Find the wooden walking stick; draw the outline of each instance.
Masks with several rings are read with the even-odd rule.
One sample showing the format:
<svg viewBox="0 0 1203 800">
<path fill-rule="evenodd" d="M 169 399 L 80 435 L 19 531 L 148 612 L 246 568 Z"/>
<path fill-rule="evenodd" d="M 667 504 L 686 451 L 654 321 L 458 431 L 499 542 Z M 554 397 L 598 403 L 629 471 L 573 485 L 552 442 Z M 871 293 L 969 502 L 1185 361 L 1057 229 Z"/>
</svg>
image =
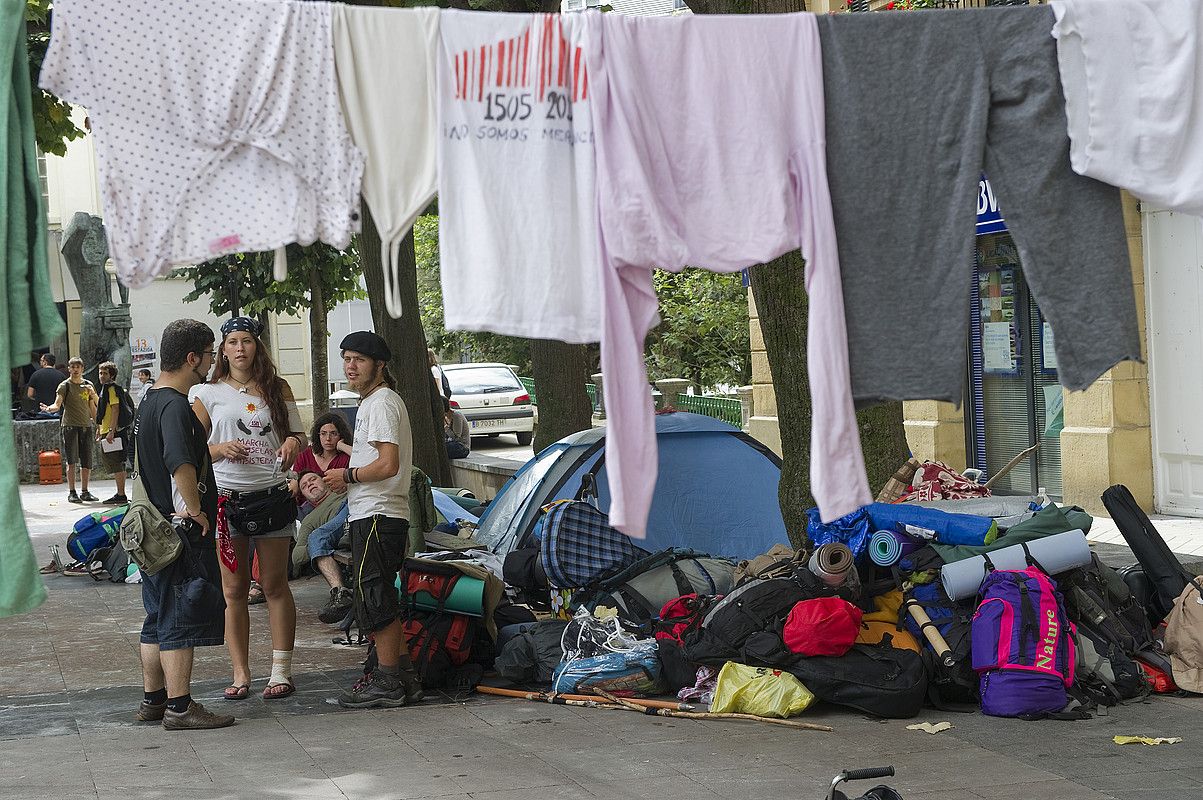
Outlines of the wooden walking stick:
<svg viewBox="0 0 1203 800">
<path fill-rule="evenodd" d="M 495 696 L 525 699 L 540 702 L 557 702 L 561 699 L 565 701 L 590 703 L 604 707 L 611 707 L 611 704 L 600 704 L 595 695 L 582 695 L 541 692 L 532 692 L 484 686 L 476 686 L 476 692 Z M 679 711 L 694 711 L 695 707 L 687 704 L 664 701 L 640 699 L 632 699 L 628 702 L 647 708 L 664 709 Z"/>
<path fill-rule="evenodd" d="M 659 708 L 650 708 L 637 705 L 635 701 L 620 698 L 596 687 L 593 691 L 611 702 L 638 713 L 675 718 L 710 720 L 723 719 L 734 719 L 764 722 L 804 730 L 812 730 L 824 732 L 833 732 L 833 728 L 829 726 L 759 716 L 750 714 L 736 713 L 688 712 Z"/>
</svg>

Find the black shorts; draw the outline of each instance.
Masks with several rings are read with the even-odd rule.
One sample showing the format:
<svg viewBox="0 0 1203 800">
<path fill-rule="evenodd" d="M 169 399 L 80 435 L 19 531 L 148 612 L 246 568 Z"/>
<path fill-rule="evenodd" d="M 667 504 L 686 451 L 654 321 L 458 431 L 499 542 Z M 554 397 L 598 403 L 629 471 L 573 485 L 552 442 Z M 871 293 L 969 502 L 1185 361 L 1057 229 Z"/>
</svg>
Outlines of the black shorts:
<svg viewBox="0 0 1203 800">
<path fill-rule="evenodd" d="M 188 522 L 177 524 L 176 529 L 182 536 L 187 536 L 187 543 L 193 550 L 194 557 L 189 557 L 187 550 L 171 564 L 153 575 L 142 575 L 142 595 L 146 616 L 140 638 L 141 643 L 157 644 L 162 651 L 203 646 L 215 646 L 224 644 L 224 610 L 212 609 L 198 611 L 185 590 L 186 585 L 192 578 L 201 577 L 213 585 L 219 594 L 221 585 L 215 542 L 212 534 L 202 537 L 196 524 Z"/>
<path fill-rule="evenodd" d="M 400 606 L 398 591 L 395 582 L 407 556 L 408 538 L 408 520 L 379 515 L 348 522 L 352 554 L 352 575 L 355 611 L 361 629 L 370 632 L 380 630 L 399 618 Z"/>
<path fill-rule="evenodd" d="M 79 464 L 83 469 L 91 469 L 93 462 L 92 458 L 93 450 L 93 427 L 63 426 L 62 431 L 64 462 L 69 465 Z"/>
</svg>

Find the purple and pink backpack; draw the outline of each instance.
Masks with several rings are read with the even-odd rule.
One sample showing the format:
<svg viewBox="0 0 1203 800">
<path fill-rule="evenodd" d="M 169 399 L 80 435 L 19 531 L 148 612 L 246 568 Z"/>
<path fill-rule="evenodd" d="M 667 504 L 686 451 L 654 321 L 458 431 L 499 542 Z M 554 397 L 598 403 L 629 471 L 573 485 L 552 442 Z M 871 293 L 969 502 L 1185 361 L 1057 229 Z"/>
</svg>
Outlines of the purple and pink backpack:
<svg viewBox="0 0 1203 800">
<path fill-rule="evenodd" d="M 1054 581 L 1035 565 L 1022 570 L 996 570 L 987 575 L 979 591 L 980 601 L 971 627 L 972 665 L 979 674 L 982 712 L 989 715 L 1008 717 L 1035 717 L 1060 712 L 1068 703 L 1066 688 L 1072 685 L 1075 657 L 1072 630 L 1062 599 Z"/>
</svg>

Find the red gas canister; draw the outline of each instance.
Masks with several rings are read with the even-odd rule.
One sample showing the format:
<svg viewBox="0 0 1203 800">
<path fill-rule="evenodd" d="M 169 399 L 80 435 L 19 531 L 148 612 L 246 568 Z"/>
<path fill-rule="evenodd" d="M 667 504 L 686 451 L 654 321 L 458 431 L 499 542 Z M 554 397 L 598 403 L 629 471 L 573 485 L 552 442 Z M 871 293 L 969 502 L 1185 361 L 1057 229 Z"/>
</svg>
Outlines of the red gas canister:
<svg viewBox="0 0 1203 800">
<path fill-rule="evenodd" d="M 59 484 L 63 482 L 62 460 L 59 450 L 41 451 L 38 456 L 39 470 L 39 484 L 44 485 Z"/>
</svg>

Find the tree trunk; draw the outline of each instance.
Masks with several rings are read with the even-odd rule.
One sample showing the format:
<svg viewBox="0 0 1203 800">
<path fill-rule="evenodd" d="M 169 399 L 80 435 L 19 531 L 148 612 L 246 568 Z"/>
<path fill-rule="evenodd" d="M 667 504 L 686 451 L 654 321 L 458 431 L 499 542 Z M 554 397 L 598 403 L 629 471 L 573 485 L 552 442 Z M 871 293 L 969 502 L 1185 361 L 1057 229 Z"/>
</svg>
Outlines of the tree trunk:
<svg viewBox="0 0 1203 800">
<path fill-rule="evenodd" d="M 800 253 L 795 252 L 750 270 L 751 285 L 756 304 L 777 400 L 778 418 L 783 454 L 783 465 L 779 496 L 788 535 L 796 547 L 808 543 L 805 509 L 813 505 L 809 481 L 811 422 L 811 405 L 806 363 L 807 300 L 803 284 L 805 262 Z M 891 403 L 860 411 L 857 415 L 861 441 L 871 488 L 878 490 L 908 456 L 901 403 Z M 696 13 L 792 13 L 806 10 L 804 0 L 752 0 L 745 10 L 732 0 L 689 0 L 690 8 Z"/>
<path fill-rule="evenodd" d="M 779 486 L 779 500 L 788 537 L 795 548 L 808 546 L 806 509 L 813 505 L 810 487 L 811 398 L 809 389 L 806 329 L 808 302 L 803 280 L 805 262 L 798 250 L 750 270 L 751 286 L 763 337 L 777 401 L 778 422 L 782 447 L 782 470 Z"/>
<path fill-rule="evenodd" d="M 311 358 L 311 393 L 314 418 L 327 412 L 330 408 L 329 396 L 328 343 L 327 305 L 320 274 L 320 267 L 313 265 L 309 272 L 309 285 L 310 295 L 309 318 Z"/>
<path fill-rule="evenodd" d="M 861 445 L 864 456 L 870 490 L 875 496 L 903 463 L 910 457 L 910 451 L 905 432 L 902 402 L 892 402 L 878 405 L 858 411 L 857 416 Z"/>
<path fill-rule="evenodd" d="M 532 375 L 537 392 L 539 418 L 532 449 L 537 453 L 547 446 L 573 433 L 589 429 L 592 423 L 592 409 L 585 387 L 589 380 L 587 349 L 585 345 L 568 344 L 560 341 L 531 339 L 530 344 Z"/>
<path fill-rule="evenodd" d="M 403 316 L 393 320 L 384 307 L 384 286 L 380 236 L 367 205 L 363 204 L 361 210 L 363 226 L 359 249 L 376 332 L 386 340 L 392 352 L 391 370 L 397 381 L 397 390 L 407 407 L 412 432 L 414 465 L 422 469 L 436 486 L 452 486 L 452 475 L 446 451 L 441 397 L 437 392 L 428 364 L 426 337 L 420 321 L 417 290 L 416 260 L 412 230 L 401 244 L 398 256 L 398 275 Z"/>
</svg>

